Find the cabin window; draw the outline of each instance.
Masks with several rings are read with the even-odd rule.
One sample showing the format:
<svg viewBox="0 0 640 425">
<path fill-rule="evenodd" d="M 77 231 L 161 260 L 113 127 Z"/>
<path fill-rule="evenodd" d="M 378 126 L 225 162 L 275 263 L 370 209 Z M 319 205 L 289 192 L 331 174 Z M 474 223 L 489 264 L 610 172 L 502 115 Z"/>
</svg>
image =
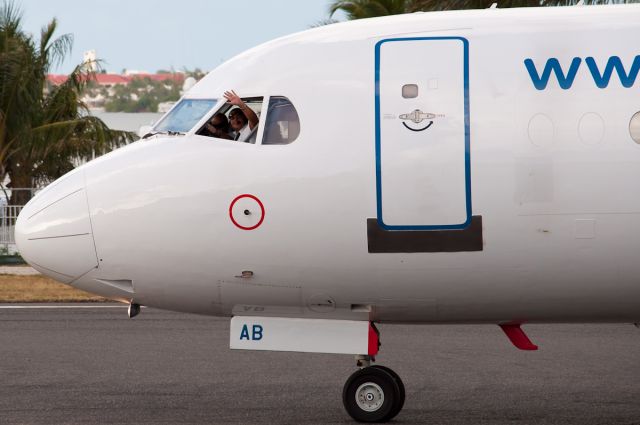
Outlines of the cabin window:
<svg viewBox="0 0 640 425">
<path fill-rule="evenodd" d="M 185 133 L 192 129 L 195 124 L 218 103 L 216 99 L 183 99 L 154 127 L 153 131 L 157 132 L 178 133 Z"/>
<path fill-rule="evenodd" d="M 233 129 L 229 122 L 229 115 L 237 107 L 226 102 L 223 106 L 210 115 L 205 123 L 195 134 L 215 138 L 222 140 L 229 140 L 234 141 L 237 134 Z M 254 111 L 259 119 L 261 115 L 263 97 L 252 97 L 250 98 L 242 98 L 246 105 Z M 251 135 L 243 142 L 250 143 L 255 143 L 258 129 L 261 125 L 260 123 L 251 130 Z M 222 122 L 222 126 L 218 125 Z"/>
<path fill-rule="evenodd" d="M 632 138 L 636 143 L 640 144 L 640 112 L 638 112 L 633 115 L 629 127 L 630 134 Z"/>
<path fill-rule="evenodd" d="M 262 145 L 277 145 L 288 144 L 294 141 L 298 136 L 300 132 L 300 124 L 298 114 L 295 108 L 292 104 L 286 97 L 278 96 L 271 96 L 269 100 L 269 105 L 267 110 L 266 119 L 262 141 Z"/>
</svg>

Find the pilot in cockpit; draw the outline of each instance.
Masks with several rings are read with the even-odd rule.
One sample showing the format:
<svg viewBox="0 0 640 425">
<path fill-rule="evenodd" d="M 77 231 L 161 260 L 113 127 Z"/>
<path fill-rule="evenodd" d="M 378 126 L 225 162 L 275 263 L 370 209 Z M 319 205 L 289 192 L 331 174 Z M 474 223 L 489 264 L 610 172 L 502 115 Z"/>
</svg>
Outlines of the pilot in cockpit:
<svg viewBox="0 0 640 425">
<path fill-rule="evenodd" d="M 225 114 L 218 112 L 206 123 L 204 127 L 199 134 L 212 137 L 227 139 L 232 139 L 232 137 L 229 122 Z"/>
<path fill-rule="evenodd" d="M 245 103 L 233 90 L 224 92 L 225 99 L 231 104 L 238 107 L 230 111 L 229 116 L 229 122 L 231 127 L 235 133 L 234 140 L 245 142 L 251 135 L 259 123 L 259 119 L 255 112 L 245 104 Z"/>
</svg>

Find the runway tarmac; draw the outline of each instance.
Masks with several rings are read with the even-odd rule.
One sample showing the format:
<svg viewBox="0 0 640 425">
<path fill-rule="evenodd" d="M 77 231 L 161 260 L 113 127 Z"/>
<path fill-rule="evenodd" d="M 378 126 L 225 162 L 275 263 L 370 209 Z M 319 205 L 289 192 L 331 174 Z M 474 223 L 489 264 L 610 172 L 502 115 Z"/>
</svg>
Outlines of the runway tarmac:
<svg viewBox="0 0 640 425">
<path fill-rule="evenodd" d="M 343 383 L 356 366 L 351 356 L 314 354 L 229 351 L 228 320 L 147 309 L 134 319 L 127 319 L 125 306 L 99 306 L 76 308 L 0 308 L 0 423 L 5 424 L 288 424 L 352 424 L 340 401 Z M 397 370 L 407 386 L 407 402 L 393 424 L 640 424 L 640 330 L 629 324 L 601 325 L 530 325 L 525 328 L 540 350 L 536 352 L 522 352 L 513 348 L 497 326 L 380 326 L 383 346 L 377 362 Z"/>
</svg>

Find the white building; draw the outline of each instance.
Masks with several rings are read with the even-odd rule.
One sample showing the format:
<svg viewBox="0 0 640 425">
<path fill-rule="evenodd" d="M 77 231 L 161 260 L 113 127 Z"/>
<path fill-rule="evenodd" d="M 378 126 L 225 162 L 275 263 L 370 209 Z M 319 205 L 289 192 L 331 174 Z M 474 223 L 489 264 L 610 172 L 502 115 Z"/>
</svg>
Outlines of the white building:
<svg viewBox="0 0 640 425">
<path fill-rule="evenodd" d="M 83 64 L 89 69 L 94 72 L 97 72 L 98 68 L 96 52 L 95 50 L 88 50 L 83 53 Z"/>
</svg>

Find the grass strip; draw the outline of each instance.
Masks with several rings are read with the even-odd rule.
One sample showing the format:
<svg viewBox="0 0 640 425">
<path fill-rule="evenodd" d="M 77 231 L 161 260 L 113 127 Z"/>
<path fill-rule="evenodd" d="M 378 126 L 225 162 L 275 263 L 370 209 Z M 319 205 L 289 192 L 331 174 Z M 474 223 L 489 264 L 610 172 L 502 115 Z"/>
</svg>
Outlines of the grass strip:
<svg viewBox="0 0 640 425">
<path fill-rule="evenodd" d="M 110 300 L 74 288 L 70 286 L 60 283 L 50 278 L 39 275 L 12 275 L 0 274 L 0 303 L 28 303 L 61 302 L 104 302 Z"/>
</svg>

